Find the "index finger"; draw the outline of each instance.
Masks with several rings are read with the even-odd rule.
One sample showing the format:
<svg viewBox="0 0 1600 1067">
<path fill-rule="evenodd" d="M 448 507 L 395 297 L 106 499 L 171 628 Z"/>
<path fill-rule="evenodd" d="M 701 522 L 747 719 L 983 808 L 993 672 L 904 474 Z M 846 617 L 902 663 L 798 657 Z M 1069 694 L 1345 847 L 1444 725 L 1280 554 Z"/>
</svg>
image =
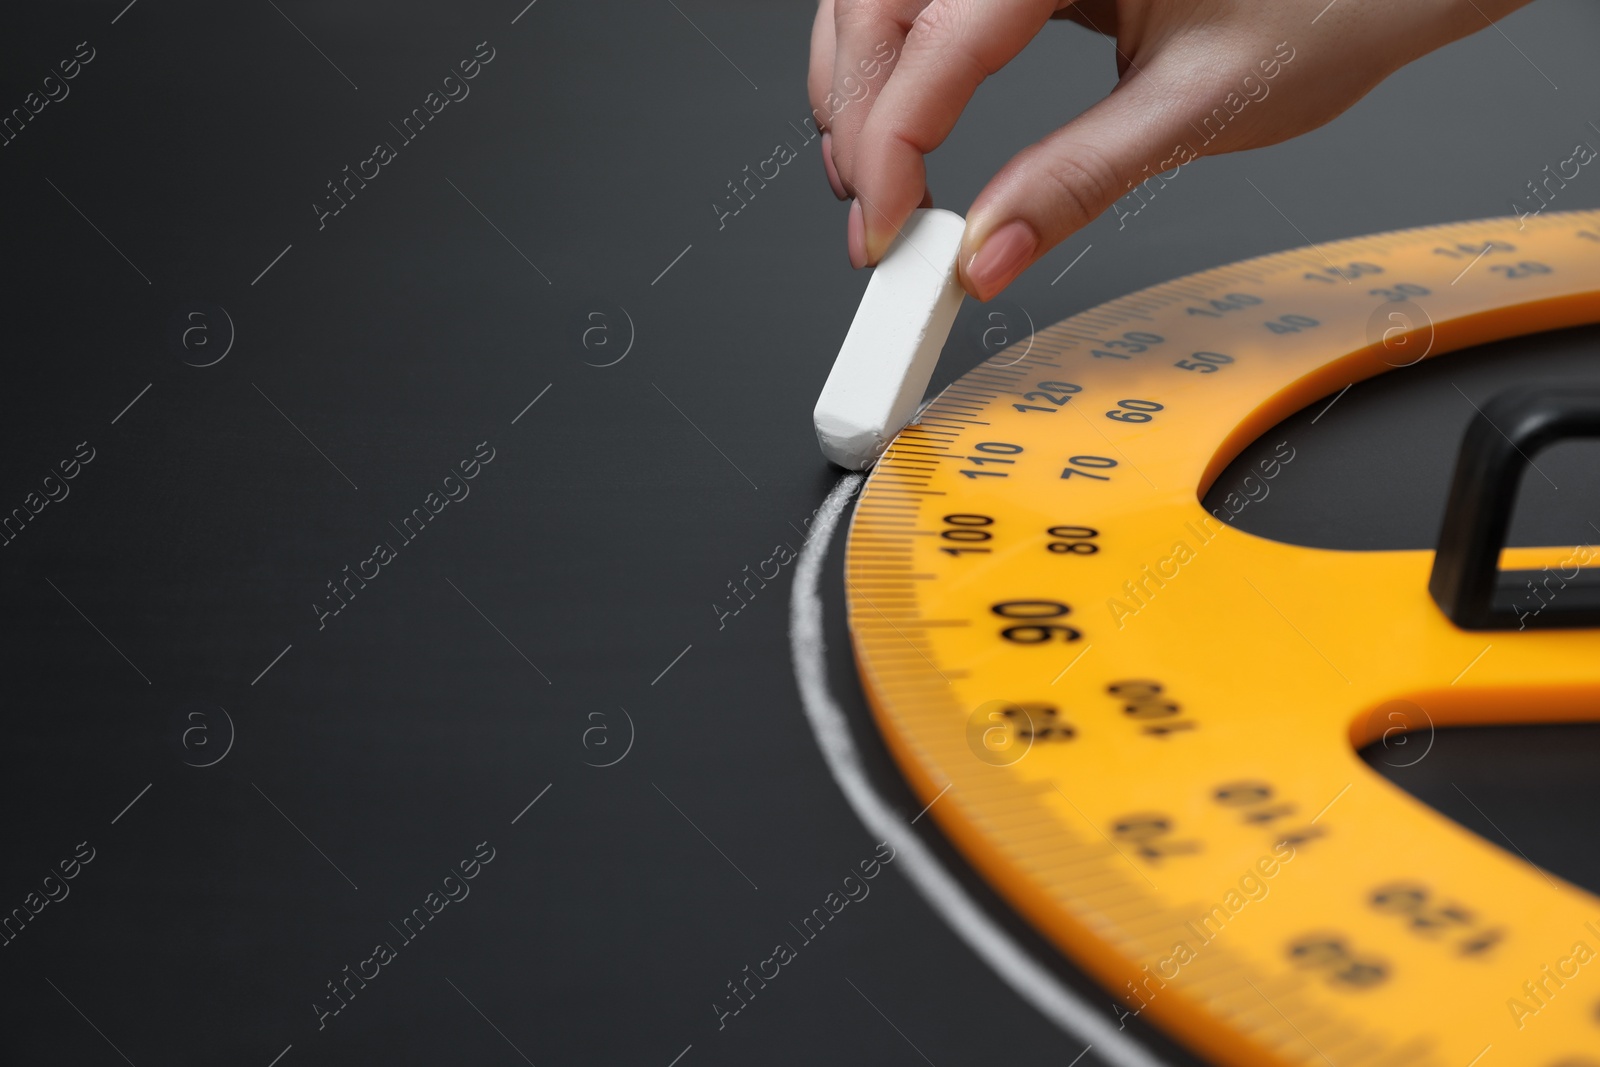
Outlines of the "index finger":
<svg viewBox="0 0 1600 1067">
<path fill-rule="evenodd" d="M 1016 56 L 1061 5 L 1057 0 L 988 0 L 980 5 L 960 0 L 934 0 L 919 14 L 907 35 L 898 63 L 870 110 L 856 140 L 854 164 L 849 177 L 864 208 L 866 261 L 875 264 L 924 195 L 926 170 L 923 157 L 944 141 L 980 83 Z"/>
</svg>

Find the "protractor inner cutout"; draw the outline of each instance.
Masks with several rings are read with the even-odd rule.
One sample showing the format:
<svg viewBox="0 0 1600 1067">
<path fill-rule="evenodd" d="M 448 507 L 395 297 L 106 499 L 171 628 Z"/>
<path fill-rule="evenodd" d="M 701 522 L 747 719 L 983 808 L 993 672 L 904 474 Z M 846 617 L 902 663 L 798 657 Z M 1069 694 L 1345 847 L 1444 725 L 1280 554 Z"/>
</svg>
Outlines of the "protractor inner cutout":
<svg viewBox="0 0 1600 1067">
<path fill-rule="evenodd" d="M 1201 504 L 1220 472 L 1271 426 L 1357 382 L 1493 341 L 1600 322 L 1600 211 L 1452 224 L 1302 248 L 1192 275 L 1074 316 L 1004 350 L 952 384 L 896 439 L 866 483 L 849 528 L 845 591 L 859 675 L 891 752 L 943 831 L 997 892 L 1122 1005 L 1218 1065 L 1489 1065 L 1600 1067 L 1600 900 L 1424 805 L 1363 763 L 1357 749 L 1399 731 L 1462 725 L 1600 720 L 1600 533 L 1545 547 L 1504 547 L 1519 483 L 1538 474 L 1539 450 L 1567 439 L 1600 436 L 1600 391 L 1585 387 L 1510 390 L 1476 405 L 1434 548 L 1339 552 L 1249 534 Z"/>
</svg>

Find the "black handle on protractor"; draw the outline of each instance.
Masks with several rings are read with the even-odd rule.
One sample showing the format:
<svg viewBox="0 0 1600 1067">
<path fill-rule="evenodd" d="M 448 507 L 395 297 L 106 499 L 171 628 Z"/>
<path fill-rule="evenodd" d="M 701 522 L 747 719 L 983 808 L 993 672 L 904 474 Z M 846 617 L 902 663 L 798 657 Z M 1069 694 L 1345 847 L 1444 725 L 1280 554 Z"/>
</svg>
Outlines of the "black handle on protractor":
<svg viewBox="0 0 1600 1067">
<path fill-rule="evenodd" d="M 1510 524 L 1517 486 L 1538 451 L 1564 438 L 1600 437 L 1600 388 L 1586 385 L 1569 387 L 1523 387 L 1502 392 L 1482 408 L 1464 435 L 1439 537 L 1428 589 L 1439 606 L 1456 625 L 1468 630 L 1600 627 L 1600 584 L 1593 570 L 1581 572 L 1578 558 L 1564 560 L 1558 570 L 1500 571 L 1498 562 Z"/>
</svg>

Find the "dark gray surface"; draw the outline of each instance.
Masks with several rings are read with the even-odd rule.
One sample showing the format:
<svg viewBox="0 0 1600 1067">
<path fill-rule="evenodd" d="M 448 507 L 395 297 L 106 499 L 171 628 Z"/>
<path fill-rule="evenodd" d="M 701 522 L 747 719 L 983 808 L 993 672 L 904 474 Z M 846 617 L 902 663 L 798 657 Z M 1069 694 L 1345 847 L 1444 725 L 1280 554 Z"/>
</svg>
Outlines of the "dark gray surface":
<svg viewBox="0 0 1600 1067">
<path fill-rule="evenodd" d="M 711 1003 L 873 850 L 818 758 L 789 677 L 786 573 L 719 631 L 712 604 L 801 527 L 835 477 L 817 455 L 808 414 L 866 279 L 846 269 L 842 218 L 800 124 L 810 6 L 720 3 L 506 4 L 110 3 L 18 12 L 0 42 L 0 104 L 13 108 L 85 39 L 96 57 L 0 154 L 7 273 L 6 510 L 87 440 L 96 456 L 0 555 L 7 622 L 4 910 L 17 906 L 84 840 L 95 859 L 0 952 L 7 1063 L 262 1063 L 410 1062 L 660 1064 L 783 1063 L 1066 1062 L 1080 1051 L 981 966 L 890 867 L 784 975 L 719 1033 Z M 1599 12 L 1577 0 L 1540 0 L 1517 17 L 1407 69 L 1333 125 L 1283 147 L 1199 164 L 1123 230 L 1104 218 L 1052 254 L 1006 297 L 1041 324 L 1191 270 L 1303 243 L 1247 176 L 1312 240 L 1492 214 L 1600 119 Z M 939 203 L 962 209 L 1007 155 L 1110 87 L 1111 47 L 1062 24 L 985 89 L 931 169 Z M 494 62 L 321 231 L 312 204 L 485 39 Z M 341 577 L 487 439 L 495 461 L 322 630 L 312 606 Z M 484 840 L 496 857 L 411 945 L 390 930 Z M 720 231 L 712 203 L 782 140 L 801 155 Z M 199 303 L 225 309 L 237 338 L 225 359 L 177 344 L 172 325 Z M 313 1004 L 385 939 L 399 955 L 320 1031 Z M 979 359 L 983 309 L 968 306 L 940 373 L 943 382 Z M 1387 531 L 1424 544 L 1437 518 L 1414 497 Z M 1600 178 L 1584 173 L 1555 206 L 1600 204 Z M 1416 422 L 1417 439 L 1451 442 L 1459 411 Z M 205 321 L 216 346 L 229 330 L 215 309 Z M 1050 282 L 1089 243 L 1095 247 L 1058 286 Z"/>
</svg>

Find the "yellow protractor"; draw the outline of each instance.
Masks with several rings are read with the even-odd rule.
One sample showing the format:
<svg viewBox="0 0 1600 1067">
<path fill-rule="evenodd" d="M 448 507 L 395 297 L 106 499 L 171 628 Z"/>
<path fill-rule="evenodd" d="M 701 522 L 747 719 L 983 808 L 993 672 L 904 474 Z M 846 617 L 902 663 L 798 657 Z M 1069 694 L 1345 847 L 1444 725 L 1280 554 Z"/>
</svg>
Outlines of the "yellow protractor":
<svg viewBox="0 0 1600 1067">
<path fill-rule="evenodd" d="M 1228 1065 L 1600 1067 L 1600 899 L 1487 842 L 1411 797 L 1364 764 L 1356 750 L 1400 726 L 1548 722 L 1600 719 L 1600 615 L 1590 586 L 1600 553 L 1587 545 L 1500 550 L 1524 453 L 1561 437 L 1600 434 L 1600 406 L 1591 392 L 1512 396 L 1484 410 L 1467 436 L 1439 551 L 1332 551 L 1270 541 L 1220 522 L 1199 501 L 1239 451 L 1283 418 L 1364 378 L 1497 339 L 1600 321 L 1600 211 L 1449 224 L 1297 249 L 1190 276 L 1078 314 L 998 354 L 951 385 L 897 438 L 867 481 L 849 528 L 846 595 L 858 668 L 881 732 L 910 782 L 964 856 L 1032 925 L 1109 989 L 1121 1012 L 1152 1021 L 1209 1060 Z M 1506 600 L 1508 588 L 1556 574 L 1569 592 L 1535 617 Z"/>
</svg>

